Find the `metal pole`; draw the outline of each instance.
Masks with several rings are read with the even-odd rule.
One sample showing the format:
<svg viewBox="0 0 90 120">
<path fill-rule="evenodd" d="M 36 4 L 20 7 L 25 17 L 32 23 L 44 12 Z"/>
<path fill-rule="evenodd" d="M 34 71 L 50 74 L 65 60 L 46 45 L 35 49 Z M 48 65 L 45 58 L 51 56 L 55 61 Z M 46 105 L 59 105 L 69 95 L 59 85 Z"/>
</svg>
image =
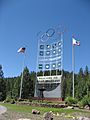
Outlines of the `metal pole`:
<svg viewBox="0 0 90 120">
<path fill-rule="evenodd" d="M 72 75 L 73 81 L 72 80 L 73 83 L 73 99 L 74 97 L 74 58 L 75 60 L 74 55 L 74 45 L 72 43 L 72 67 L 73 77 Z"/>
<path fill-rule="evenodd" d="M 22 91 L 23 79 L 23 72 L 25 59 L 25 53 L 23 53 L 24 55 L 22 66 L 22 73 L 21 77 L 20 90 L 20 94 L 19 99 L 23 98 L 22 97 Z"/>
<path fill-rule="evenodd" d="M 63 78 L 63 33 L 61 33 L 61 75 Z"/>
<path fill-rule="evenodd" d="M 63 33 L 61 33 L 61 82 L 62 84 L 63 76 L 63 54 L 64 50 L 63 43 Z M 61 98 L 62 96 L 62 87 L 61 89 Z"/>
</svg>

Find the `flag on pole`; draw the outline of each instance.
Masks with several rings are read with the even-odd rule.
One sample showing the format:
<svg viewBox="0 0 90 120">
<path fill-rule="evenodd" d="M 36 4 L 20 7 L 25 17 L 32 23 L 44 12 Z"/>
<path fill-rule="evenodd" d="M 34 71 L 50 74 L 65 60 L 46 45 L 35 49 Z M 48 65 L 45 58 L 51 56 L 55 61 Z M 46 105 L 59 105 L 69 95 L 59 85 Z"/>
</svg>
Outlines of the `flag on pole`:
<svg viewBox="0 0 90 120">
<path fill-rule="evenodd" d="M 72 38 L 72 44 L 75 45 L 80 46 L 80 41 L 78 41 L 74 38 Z"/>
<path fill-rule="evenodd" d="M 19 48 L 20 49 L 16 52 L 20 53 L 24 53 L 26 48 L 24 47 L 23 47 Z"/>
</svg>

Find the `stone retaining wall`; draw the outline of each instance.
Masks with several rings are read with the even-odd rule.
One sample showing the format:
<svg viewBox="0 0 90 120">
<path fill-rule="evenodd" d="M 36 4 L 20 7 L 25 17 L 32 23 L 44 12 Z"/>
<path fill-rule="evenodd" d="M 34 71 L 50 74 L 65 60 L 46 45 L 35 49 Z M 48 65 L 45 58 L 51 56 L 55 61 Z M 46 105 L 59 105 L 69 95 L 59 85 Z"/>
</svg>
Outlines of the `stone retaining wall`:
<svg viewBox="0 0 90 120">
<path fill-rule="evenodd" d="M 38 103 L 26 102 L 17 102 L 17 104 L 25 105 L 36 106 L 44 107 L 55 108 L 65 108 L 67 106 L 64 104 L 52 104 L 42 103 Z"/>
</svg>

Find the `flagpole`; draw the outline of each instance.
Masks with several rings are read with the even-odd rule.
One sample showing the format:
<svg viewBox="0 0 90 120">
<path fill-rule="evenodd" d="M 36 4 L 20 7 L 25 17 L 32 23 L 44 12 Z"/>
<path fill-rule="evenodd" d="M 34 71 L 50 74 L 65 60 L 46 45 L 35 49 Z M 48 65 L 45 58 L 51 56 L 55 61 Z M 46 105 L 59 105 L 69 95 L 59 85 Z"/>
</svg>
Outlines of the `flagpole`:
<svg viewBox="0 0 90 120">
<path fill-rule="evenodd" d="M 74 99 L 74 68 L 75 70 L 74 66 L 75 68 L 74 64 L 75 66 L 74 59 L 75 59 L 74 52 L 74 46 L 72 42 L 72 77 L 73 81 L 72 79 L 73 85 L 73 93 L 72 94 Z"/>
<path fill-rule="evenodd" d="M 72 77 L 73 81 L 72 79 L 73 85 L 73 94 L 72 92 L 73 96 L 74 99 L 75 96 L 75 94 L 74 85 L 75 87 L 74 82 L 74 78 L 75 66 L 75 61 L 74 48 L 75 44 L 76 46 L 80 46 L 80 41 L 75 40 L 77 39 L 72 38 L 72 70 L 73 74 L 72 72 Z"/>
<path fill-rule="evenodd" d="M 23 53 L 23 57 L 22 70 L 21 80 L 20 87 L 20 94 L 19 99 L 23 98 L 22 97 L 22 91 L 23 79 L 23 72 L 25 60 L 25 53 Z"/>
</svg>

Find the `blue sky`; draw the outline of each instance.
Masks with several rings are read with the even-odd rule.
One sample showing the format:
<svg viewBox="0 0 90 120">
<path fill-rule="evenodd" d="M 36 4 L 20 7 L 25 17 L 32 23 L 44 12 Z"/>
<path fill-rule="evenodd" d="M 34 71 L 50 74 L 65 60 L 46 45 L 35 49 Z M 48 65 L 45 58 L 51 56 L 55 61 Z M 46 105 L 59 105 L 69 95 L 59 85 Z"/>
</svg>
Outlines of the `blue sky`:
<svg viewBox="0 0 90 120">
<path fill-rule="evenodd" d="M 26 46 L 26 51 L 25 66 L 27 66 L 31 72 L 36 70 L 36 66 L 37 46 L 37 33 L 40 31 L 45 32 L 48 28 L 57 26 L 59 24 L 65 26 L 67 30 L 64 34 L 64 70 L 71 71 L 72 69 L 72 35 L 74 34 L 75 38 L 81 42 L 81 43 L 80 47 L 75 47 L 75 72 L 78 72 L 81 67 L 84 69 L 86 65 L 90 68 L 90 53 L 89 55 L 90 46 L 90 4 L 89 0 L 0 0 L 0 64 L 2 65 L 5 78 L 6 77 L 12 77 L 20 75 L 22 70 L 22 64 L 23 56 L 22 54 L 18 54 L 17 51 L 19 47 Z"/>
</svg>

